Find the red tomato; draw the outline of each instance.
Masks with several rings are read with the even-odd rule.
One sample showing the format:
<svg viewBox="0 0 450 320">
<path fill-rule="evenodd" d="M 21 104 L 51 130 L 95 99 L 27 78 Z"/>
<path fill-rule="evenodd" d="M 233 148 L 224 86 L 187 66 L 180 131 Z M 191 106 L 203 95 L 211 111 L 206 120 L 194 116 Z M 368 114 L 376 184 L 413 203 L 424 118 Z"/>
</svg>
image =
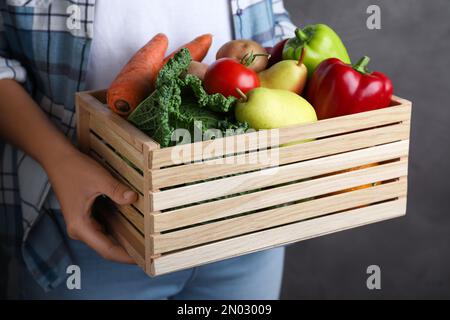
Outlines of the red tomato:
<svg viewBox="0 0 450 320">
<path fill-rule="evenodd" d="M 241 97 L 236 90 L 238 87 L 244 94 L 255 88 L 260 86 L 260 82 L 257 73 L 243 65 L 237 60 L 230 58 L 223 58 L 216 61 L 208 67 L 207 71 L 204 78 L 204 88 L 209 94 L 220 93 L 226 97 L 230 96 Z"/>
</svg>

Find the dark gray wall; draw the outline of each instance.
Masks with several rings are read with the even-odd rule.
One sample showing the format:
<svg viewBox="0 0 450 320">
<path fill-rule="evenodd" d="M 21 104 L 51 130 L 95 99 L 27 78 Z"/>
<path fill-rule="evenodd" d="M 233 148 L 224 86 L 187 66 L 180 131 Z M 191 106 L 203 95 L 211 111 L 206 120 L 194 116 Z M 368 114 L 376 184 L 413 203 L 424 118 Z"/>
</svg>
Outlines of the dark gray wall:
<svg viewBox="0 0 450 320">
<path fill-rule="evenodd" d="M 319 22 L 329 24 L 339 33 L 346 45 L 354 61 L 367 54 L 372 58 L 371 68 L 387 73 L 393 80 L 395 87 L 395 94 L 413 101 L 413 111 L 409 174 L 409 197 L 406 217 L 306 241 L 289 247 L 286 263 L 282 299 L 335 298 L 450 298 L 450 59 L 450 0 L 349 1 L 339 0 L 285 0 L 285 5 L 290 12 L 293 20 L 299 26 Z M 381 6 L 382 30 L 369 31 L 366 26 L 366 9 L 371 3 Z M 366 267 L 372 264 L 381 266 L 382 289 L 378 291 L 369 291 L 366 286 Z"/>
</svg>

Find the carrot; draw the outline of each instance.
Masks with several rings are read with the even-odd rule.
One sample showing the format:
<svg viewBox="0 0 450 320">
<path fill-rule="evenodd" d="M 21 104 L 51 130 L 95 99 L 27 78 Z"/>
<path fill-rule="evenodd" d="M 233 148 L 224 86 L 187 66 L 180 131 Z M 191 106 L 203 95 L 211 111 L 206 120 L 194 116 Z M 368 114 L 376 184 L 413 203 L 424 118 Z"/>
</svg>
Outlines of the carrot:
<svg viewBox="0 0 450 320">
<path fill-rule="evenodd" d="M 212 34 L 205 34 L 196 38 L 190 42 L 182 46 L 176 50 L 167 57 L 164 60 L 163 64 L 165 65 L 168 61 L 170 59 L 180 50 L 184 48 L 188 49 L 192 57 L 193 61 L 201 62 L 207 54 L 211 46 L 212 42 Z"/>
<path fill-rule="evenodd" d="M 113 111 L 125 117 L 134 110 L 152 91 L 158 74 L 163 65 L 163 61 L 168 45 L 168 40 L 166 35 L 160 33 L 155 36 L 132 57 L 117 76 L 110 86 L 107 92 L 107 104 Z"/>
</svg>

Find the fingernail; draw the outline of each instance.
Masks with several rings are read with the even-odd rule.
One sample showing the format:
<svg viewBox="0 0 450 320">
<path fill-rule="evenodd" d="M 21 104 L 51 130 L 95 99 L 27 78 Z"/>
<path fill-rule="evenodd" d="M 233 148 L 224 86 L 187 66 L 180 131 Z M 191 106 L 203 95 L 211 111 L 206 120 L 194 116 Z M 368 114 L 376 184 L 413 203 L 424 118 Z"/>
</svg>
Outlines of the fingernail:
<svg viewBox="0 0 450 320">
<path fill-rule="evenodd" d="M 132 199 L 133 197 L 134 199 L 135 193 L 136 192 L 129 190 L 125 192 L 124 191 L 123 197 L 128 200 Z"/>
</svg>

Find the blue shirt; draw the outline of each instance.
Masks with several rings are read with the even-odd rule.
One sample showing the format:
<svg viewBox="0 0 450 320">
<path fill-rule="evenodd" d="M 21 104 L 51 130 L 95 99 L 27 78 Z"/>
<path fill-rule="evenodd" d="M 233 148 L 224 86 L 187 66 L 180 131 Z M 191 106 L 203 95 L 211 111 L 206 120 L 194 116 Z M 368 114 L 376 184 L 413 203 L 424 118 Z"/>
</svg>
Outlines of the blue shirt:
<svg viewBox="0 0 450 320">
<path fill-rule="evenodd" d="M 95 0 L 10 0 L 0 2 L 0 79 L 13 79 L 22 83 L 29 93 L 60 130 L 71 140 L 75 134 L 75 109 L 74 94 L 85 89 L 86 72 L 93 34 Z M 47 196 L 51 187 L 46 174 L 40 165 L 27 155 L 11 146 L 0 141 L 0 249 L 10 255 L 21 255 L 27 267 L 38 283 L 46 290 L 51 290 L 64 280 L 66 267 L 71 264 L 70 252 L 66 248 L 62 234 L 46 209 Z M 234 31 L 234 38 L 239 39 L 252 39 L 266 46 L 272 46 L 281 39 L 292 36 L 295 29 L 291 22 L 281 0 L 230 0 Z M 69 28 L 72 23 L 78 24 L 81 28 Z"/>
</svg>

